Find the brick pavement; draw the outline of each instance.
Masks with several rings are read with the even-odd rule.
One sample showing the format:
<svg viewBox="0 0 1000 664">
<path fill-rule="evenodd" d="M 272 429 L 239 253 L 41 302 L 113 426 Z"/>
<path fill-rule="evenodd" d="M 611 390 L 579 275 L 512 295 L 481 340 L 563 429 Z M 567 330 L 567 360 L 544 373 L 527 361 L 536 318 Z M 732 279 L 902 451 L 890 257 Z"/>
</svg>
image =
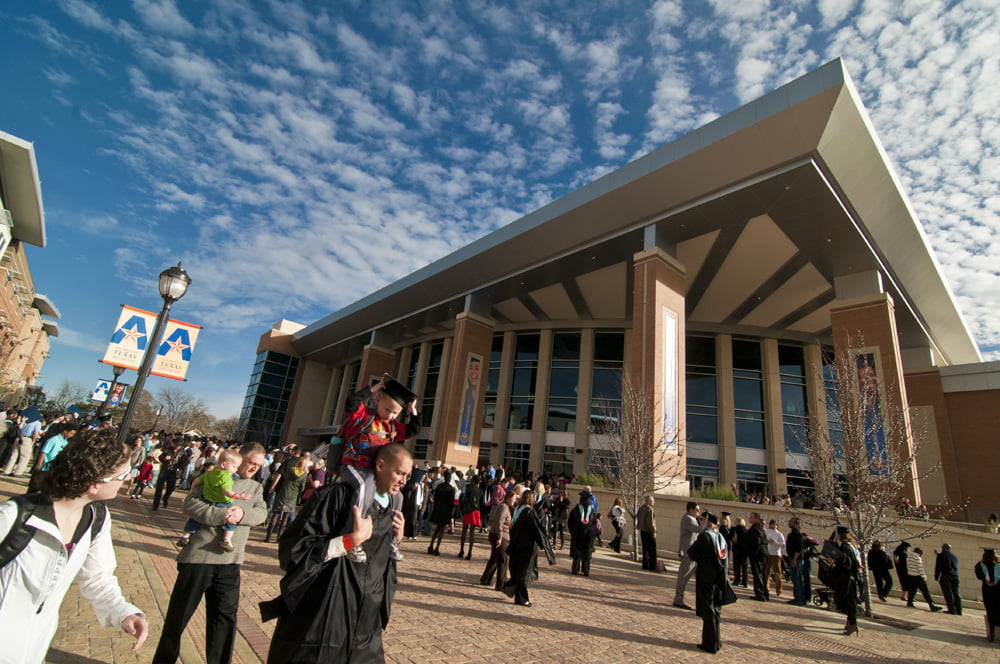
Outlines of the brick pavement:
<svg viewBox="0 0 1000 664">
<path fill-rule="evenodd" d="M 471 561 L 456 559 L 457 540 L 446 537 L 440 558 L 426 555 L 426 541 L 404 542 L 399 586 L 385 640 L 387 661 L 397 663 L 470 662 L 484 659 L 563 662 L 569 663 L 612 662 L 712 661 L 712 657 L 694 647 L 700 637 L 700 620 L 691 612 L 671 607 L 675 575 L 643 572 L 625 556 L 598 549 L 590 578 L 570 575 L 567 550 L 559 551 L 555 567 L 542 564 L 539 581 L 530 586 L 533 608 L 518 607 L 501 594 L 477 584 L 487 555 L 485 541 L 478 543 Z M 1000 662 L 1000 645 L 985 642 L 981 606 L 968 603 L 961 618 L 904 607 L 898 598 L 874 608 L 880 616 L 921 625 L 909 630 L 861 618 L 859 637 L 841 637 L 843 616 L 824 609 L 792 607 L 780 600 L 765 604 L 750 601 L 745 590 L 737 589 L 741 601 L 724 609 L 722 631 L 725 660 L 777 664 L 797 662 L 906 662 L 916 664 L 936 662 L 975 663 Z M 46 661 L 63 664 L 150 662 L 175 576 L 176 535 L 183 522 L 179 509 L 184 492 L 177 492 L 168 509 L 150 512 L 148 499 L 139 503 L 124 497 L 111 504 L 119 580 L 127 597 L 147 612 L 151 627 L 150 642 L 137 654 L 130 652 L 131 639 L 116 629 L 99 627 L 88 604 L 72 589 L 62 605 L 60 626 Z M 235 663 L 262 662 L 274 623 L 260 624 L 255 604 L 275 594 L 279 577 L 274 544 L 263 543 L 263 531 L 256 528 L 247 547 Z M 200 610 L 188 627 L 180 660 L 186 664 L 204 661 L 204 618 Z M 0 477 L 0 499 L 23 490 L 25 481 Z M 963 561 L 963 583 L 975 583 L 970 563 Z"/>
</svg>

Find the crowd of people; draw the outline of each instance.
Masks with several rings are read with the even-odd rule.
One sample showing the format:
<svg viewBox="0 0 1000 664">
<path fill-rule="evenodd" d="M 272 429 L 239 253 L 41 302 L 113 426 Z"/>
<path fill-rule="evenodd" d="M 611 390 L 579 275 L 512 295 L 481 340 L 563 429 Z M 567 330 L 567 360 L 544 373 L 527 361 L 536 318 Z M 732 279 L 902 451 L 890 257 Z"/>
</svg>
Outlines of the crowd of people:
<svg viewBox="0 0 1000 664">
<path fill-rule="evenodd" d="M 539 577 L 538 553 L 555 565 L 555 550 L 568 546 L 571 574 L 589 577 L 595 546 L 602 546 L 602 513 L 591 487 L 570 491 L 573 476 L 538 473 L 519 478 L 492 464 L 464 469 L 415 463 L 402 442 L 419 431 L 413 394 L 389 378 L 351 397 L 343 435 L 311 453 L 293 444 L 269 450 L 256 443 L 240 444 L 159 432 L 134 433 L 120 446 L 109 422 L 79 424 L 71 415 L 29 424 L 17 411 L 9 411 L 0 434 L 0 463 L 11 476 L 31 475 L 28 494 L 0 504 L 0 623 L 32 635 L 18 648 L 0 651 L 0 663 L 42 661 L 57 626 L 60 601 L 75 577 L 102 625 L 116 625 L 135 638 L 134 649 L 143 645 L 149 630 L 144 612 L 124 599 L 114 575 L 115 561 L 106 502 L 121 493 L 156 510 L 167 508 L 176 489 L 185 491 L 182 508 L 188 519 L 178 537 L 177 576 L 152 662 L 177 662 L 183 630 L 204 598 L 208 621 L 205 655 L 210 663 L 231 661 L 240 596 L 240 570 L 251 528 L 262 527 L 264 542 L 275 540 L 283 576 L 274 599 L 260 604 L 262 620 L 277 620 L 268 662 L 381 661 L 383 633 L 394 593 L 400 541 L 428 537 L 427 554 L 470 560 L 478 542 L 485 564 L 478 583 L 510 597 L 517 606 L 532 607 L 528 586 Z M 798 516 L 789 517 L 785 533 L 778 522 L 751 511 L 747 521 L 728 512 L 710 513 L 693 500 L 679 516 L 678 567 L 672 605 L 681 610 L 694 610 L 704 624 L 699 648 L 713 653 L 721 649 L 721 607 L 737 599 L 732 586 L 752 587 L 751 600 L 767 602 L 791 588 L 790 604 L 803 606 L 825 597 L 846 615 L 844 635 L 857 634 L 864 575 L 870 570 L 879 601 L 890 601 L 895 569 L 904 602 L 912 608 L 919 593 L 934 612 L 922 550 L 903 540 L 890 555 L 882 542 L 873 542 L 865 557 L 850 530 L 841 525 L 823 541 L 803 532 Z M 973 570 L 981 582 L 989 640 L 1000 618 L 1000 560 L 988 549 Z M 962 615 L 958 559 L 946 542 L 935 554 L 933 577 L 940 585 L 948 614 Z M 633 517 L 641 539 L 642 569 L 662 573 L 666 566 L 657 558 L 655 498 L 650 494 Z M 620 553 L 628 515 L 620 497 L 608 509 L 608 520 L 615 530 L 608 549 Z M 53 581 L 26 583 L 55 564 L 60 569 Z M 442 550 L 446 535 L 457 535 L 457 550 Z M 686 591 L 694 578 L 694 607 L 688 605 Z M 813 567 L 823 588 L 812 592 Z M 792 506 L 798 496 L 775 498 Z"/>
</svg>

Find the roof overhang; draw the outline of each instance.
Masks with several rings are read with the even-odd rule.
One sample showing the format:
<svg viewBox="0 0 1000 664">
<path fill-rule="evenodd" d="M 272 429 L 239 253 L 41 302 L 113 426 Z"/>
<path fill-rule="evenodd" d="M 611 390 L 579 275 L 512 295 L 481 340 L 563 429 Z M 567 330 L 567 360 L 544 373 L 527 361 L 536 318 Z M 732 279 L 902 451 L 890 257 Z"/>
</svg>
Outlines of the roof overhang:
<svg viewBox="0 0 1000 664">
<path fill-rule="evenodd" d="M 3 184 L 3 204 L 11 213 L 13 221 L 13 238 L 43 248 L 46 242 L 45 222 L 40 183 L 33 144 L 0 131 L 0 178 Z"/>
<path fill-rule="evenodd" d="M 33 306 L 38 310 L 41 315 L 57 319 L 62 318 L 58 310 L 49 298 L 49 297 L 43 294 L 36 293 L 33 302 Z"/>
<path fill-rule="evenodd" d="M 895 302 L 901 347 L 930 347 L 943 364 L 978 362 L 982 359 L 916 218 L 841 61 L 836 60 L 642 157 L 322 319 L 295 335 L 294 346 L 304 357 L 333 363 L 358 354 L 374 330 L 406 328 L 410 334 L 452 324 L 467 295 L 489 299 L 498 320 L 517 315 L 544 317 L 543 307 L 525 293 L 550 294 L 547 287 L 576 278 L 565 290 L 580 300 L 581 275 L 614 273 L 614 262 L 627 260 L 647 243 L 649 229 L 654 229 L 657 244 L 675 254 L 687 253 L 689 326 L 748 333 L 792 329 L 814 309 L 820 316 L 832 298 L 834 278 L 877 269 Z M 813 298 L 795 311 L 766 316 L 753 308 L 756 301 L 786 297 L 796 280 L 809 282 Z M 727 285 L 719 282 L 727 266 L 732 284 L 747 281 L 734 265 L 757 273 L 755 285 L 740 302 L 701 302 Z M 817 323 L 799 325 L 805 337 L 824 342 L 830 338 Z M 756 255 L 771 257 L 773 266 L 764 274 Z M 787 256 L 773 255 L 775 242 L 789 246 Z M 513 297 L 513 307 L 496 306 Z"/>
<path fill-rule="evenodd" d="M 59 337 L 59 329 L 58 324 L 54 321 L 42 321 L 42 329 L 47 333 L 49 337 Z"/>
</svg>

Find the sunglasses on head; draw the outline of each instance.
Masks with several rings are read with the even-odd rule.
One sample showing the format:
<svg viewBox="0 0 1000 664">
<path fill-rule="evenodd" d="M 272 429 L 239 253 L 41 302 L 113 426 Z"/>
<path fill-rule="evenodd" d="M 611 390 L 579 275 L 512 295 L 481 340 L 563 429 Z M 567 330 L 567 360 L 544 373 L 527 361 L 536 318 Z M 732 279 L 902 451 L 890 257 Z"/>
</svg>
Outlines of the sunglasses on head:
<svg viewBox="0 0 1000 664">
<path fill-rule="evenodd" d="M 130 471 L 126 470 L 120 474 L 112 477 L 104 478 L 100 479 L 99 482 L 106 483 L 117 481 L 122 481 L 127 479 Z"/>
</svg>

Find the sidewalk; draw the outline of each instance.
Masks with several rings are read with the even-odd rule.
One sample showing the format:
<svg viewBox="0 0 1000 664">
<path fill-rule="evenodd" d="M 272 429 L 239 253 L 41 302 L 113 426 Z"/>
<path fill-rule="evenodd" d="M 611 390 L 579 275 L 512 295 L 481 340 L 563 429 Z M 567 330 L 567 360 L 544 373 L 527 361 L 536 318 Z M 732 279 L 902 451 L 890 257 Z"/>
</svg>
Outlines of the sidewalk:
<svg viewBox="0 0 1000 664">
<path fill-rule="evenodd" d="M 533 608 L 516 607 L 508 598 L 477 583 L 488 554 L 484 537 L 480 535 L 471 561 L 457 558 L 458 538 L 446 537 L 440 558 L 426 555 L 427 541 L 405 542 L 392 618 L 384 637 L 387 662 L 429 664 L 434 662 L 527 661 L 615 664 L 619 662 L 715 661 L 697 648 L 702 623 L 692 612 L 671 607 L 675 575 L 644 572 L 624 556 L 597 549 L 590 578 L 570 575 L 568 548 L 557 552 L 557 564 L 550 568 L 542 559 L 539 580 L 529 587 Z M 954 663 L 980 664 L 1000 661 L 1000 645 L 985 642 L 982 604 L 967 603 L 962 617 L 906 608 L 898 597 L 873 609 L 892 623 L 860 619 L 860 636 L 841 637 L 844 616 L 822 608 L 797 608 L 778 599 L 766 604 L 750 601 L 747 591 L 738 588 L 739 601 L 723 610 L 722 635 L 724 660 L 776 664 L 799 662 L 859 663 L 863 662 Z M 150 512 L 150 498 L 138 502 L 122 497 L 110 504 L 118 563 L 117 574 L 125 595 L 147 613 L 152 633 L 140 653 L 130 653 L 131 639 L 116 629 L 99 627 L 88 604 L 72 589 L 62 605 L 60 625 L 46 661 L 63 664 L 150 662 L 175 576 L 176 536 L 184 521 L 179 509 L 185 492 L 176 492 L 168 508 Z M 241 605 L 234 662 L 248 664 L 264 661 L 273 623 L 261 624 L 256 603 L 275 595 L 279 578 L 275 543 L 263 543 L 263 529 L 254 529 L 242 572 Z M 188 626 L 181 659 L 184 664 L 204 662 L 204 615 L 200 609 Z M 27 480 L 0 477 L 0 500 L 24 490 Z M 963 584 L 976 584 L 971 561 L 962 561 Z M 694 605 L 693 579 L 688 588 L 688 603 Z"/>
</svg>

